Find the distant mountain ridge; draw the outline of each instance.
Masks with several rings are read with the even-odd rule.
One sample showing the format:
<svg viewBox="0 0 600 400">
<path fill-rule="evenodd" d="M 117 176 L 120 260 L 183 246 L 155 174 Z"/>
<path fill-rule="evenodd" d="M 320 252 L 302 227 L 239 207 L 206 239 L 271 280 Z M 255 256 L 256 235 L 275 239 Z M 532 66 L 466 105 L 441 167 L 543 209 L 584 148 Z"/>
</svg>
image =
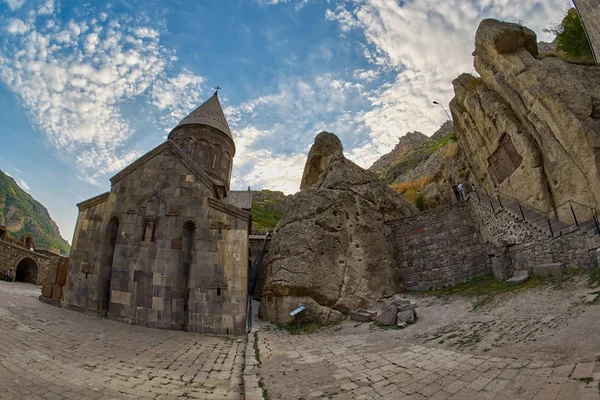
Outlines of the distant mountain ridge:
<svg viewBox="0 0 600 400">
<path fill-rule="evenodd" d="M 70 245 L 61 235 L 58 226 L 51 218 L 47 209 L 43 205 L 22 189 L 19 186 L 14 179 L 0 170 L 0 225 L 5 225 L 10 235 L 18 242 L 23 235 L 30 234 L 33 238 L 37 248 L 42 248 L 51 250 L 64 255 L 68 255 L 70 251 Z"/>
<path fill-rule="evenodd" d="M 377 174 L 389 184 L 393 184 L 399 177 L 406 174 L 414 169 L 427 160 L 435 151 L 449 142 L 455 140 L 455 137 L 451 136 L 453 129 L 452 121 L 447 121 L 430 137 L 418 132 L 409 132 L 400 138 L 394 149 L 377 160 L 368 170 Z"/>
</svg>

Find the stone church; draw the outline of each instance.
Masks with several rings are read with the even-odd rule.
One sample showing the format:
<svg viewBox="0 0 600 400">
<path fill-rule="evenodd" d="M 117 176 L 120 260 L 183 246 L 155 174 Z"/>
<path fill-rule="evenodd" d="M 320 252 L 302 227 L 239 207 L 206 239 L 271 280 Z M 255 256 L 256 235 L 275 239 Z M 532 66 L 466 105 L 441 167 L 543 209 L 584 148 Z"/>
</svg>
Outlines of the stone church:
<svg viewBox="0 0 600 400">
<path fill-rule="evenodd" d="M 213 96 L 181 121 L 170 133 L 167 140 L 112 177 L 110 191 L 77 204 L 79 211 L 72 247 L 63 303 L 65 307 L 125 322 L 153 327 L 219 334 L 244 334 L 246 326 L 248 263 L 248 239 L 251 226 L 251 191 L 229 191 L 235 144 L 216 92 Z"/>
</svg>

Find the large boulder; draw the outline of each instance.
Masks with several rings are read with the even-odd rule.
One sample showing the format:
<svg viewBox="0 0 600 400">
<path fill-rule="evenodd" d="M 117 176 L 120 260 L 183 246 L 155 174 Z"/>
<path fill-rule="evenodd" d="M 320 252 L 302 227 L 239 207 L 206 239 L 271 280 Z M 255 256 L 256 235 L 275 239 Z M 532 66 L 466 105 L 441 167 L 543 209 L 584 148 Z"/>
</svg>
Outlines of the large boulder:
<svg viewBox="0 0 600 400">
<path fill-rule="evenodd" d="M 265 260 L 261 281 L 262 295 L 260 310 L 261 318 L 278 323 L 284 323 L 290 320 L 288 313 L 299 305 L 306 305 L 308 297 L 319 305 L 314 321 L 327 322 L 359 307 L 367 308 L 384 293 L 393 292 L 401 286 L 401 273 L 391 232 L 384 222 L 413 214 L 416 209 L 392 190 L 374 174 L 363 169 L 345 158 L 340 147 L 332 156 L 318 147 L 323 143 L 335 143 L 340 141 L 331 133 L 320 133 L 309 154 L 321 154 L 329 159 L 316 181 L 291 197 L 287 200 L 284 215 L 272 240 L 269 252 Z M 307 165 L 315 161 L 310 156 Z"/>
<path fill-rule="evenodd" d="M 342 143 L 336 135 L 323 131 L 316 136 L 314 143 L 309 152 L 303 173 L 300 188 L 302 190 L 316 184 L 321 174 L 326 168 L 334 154 L 339 151 L 343 151 Z"/>
<path fill-rule="evenodd" d="M 468 162 L 475 185 L 491 193 L 497 190 L 543 211 L 549 211 L 558 205 L 558 217 L 571 223 L 572 213 L 566 202 L 570 199 L 597 209 L 600 205 L 600 165 L 597 158 L 600 153 L 600 70 L 597 66 L 571 64 L 558 57 L 539 57 L 535 33 L 521 25 L 488 19 L 481 22 L 476 34 L 474 66 L 481 77 L 463 74 L 454 81 L 455 97 L 450 104 L 459 145 Z M 575 205 L 577 214 L 588 219 L 591 214 L 589 209 Z"/>
</svg>

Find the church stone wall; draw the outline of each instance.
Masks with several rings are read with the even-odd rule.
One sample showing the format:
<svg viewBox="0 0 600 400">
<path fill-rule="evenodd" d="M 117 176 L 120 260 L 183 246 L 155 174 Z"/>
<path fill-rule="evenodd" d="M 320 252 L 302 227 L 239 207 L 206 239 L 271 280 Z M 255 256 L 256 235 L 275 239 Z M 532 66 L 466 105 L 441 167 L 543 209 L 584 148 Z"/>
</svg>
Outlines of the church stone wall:
<svg viewBox="0 0 600 400">
<path fill-rule="evenodd" d="M 212 333 L 241 334 L 245 331 L 245 321 L 247 266 L 247 236 L 249 215 L 238 209 L 228 212 L 214 212 L 209 204 L 213 193 L 203 180 L 188 168 L 168 145 L 114 183 L 106 200 L 80 211 L 75 233 L 65 303 L 68 307 L 99 314 L 107 314 L 110 319 L 158 328 L 183 329 Z M 110 229 L 118 221 L 113 253 L 110 243 Z"/>
<path fill-rule="evenodd" d="M 475 221 L 466 205 L 462 203 L 451 207 L 431 210 L 409 217 L 389 222 L 395 236 L 405 286 L 409 290 L 419 291 L 448 286 L 467 281 L 475 277 L 488 275 L 491 271 L 491 266 L 487 254 L 487 249 L 480 239 Z"/>
<path fill-rule="evenodd" d="M 106 226 L 116 197 L 112 194 L 105 196 L 97 202 L 84 209 L 79 210 L 71 249 L 67 279 L 63 300 L 66 307 L 94 314 L 106 315 L 106 307 L 103 307 L 104 295 L 101 288 L 106 285 L 109 278 L 108 272 L 102 269 L 101 265 L 106 264 L 106 260 L 103 256 L 105 252 L 107 243 L 105 239 Z"/>
<path fill-rule="evenodd" d="M 224 183 L 229 187 L 231 176 L 233 160 L 235 153 L 235 146 L 232 139 L 215 129 L 209 126 L 189 125 L 185 125 L 175 128 L 168 138 L 176 143 L 183 151 L 187 155 L 200 167 L 204 169 L 208 174 L 218 179 Z"/>
<path fill-rule="evenodd" d="M 242 335 L 246 330 L 246 321 L 248 266 L 248 219 L 228 213 L 225 205 L 211 202 L 209 217 L 209 240 L 203 240 L 192 259 L 190 279 L 189 320 L 188 330 L 209 333 Z"/>
</svg>

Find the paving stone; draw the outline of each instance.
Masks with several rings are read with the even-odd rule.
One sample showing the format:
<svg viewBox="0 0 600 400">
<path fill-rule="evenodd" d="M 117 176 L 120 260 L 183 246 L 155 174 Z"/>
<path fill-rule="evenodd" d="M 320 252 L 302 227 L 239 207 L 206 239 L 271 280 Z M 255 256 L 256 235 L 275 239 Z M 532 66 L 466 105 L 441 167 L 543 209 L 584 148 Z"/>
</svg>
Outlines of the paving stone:
<svg viewBox="0 0 600 400">
<path fill-rule="evenodd" d="M 594 362 L 589 362 L 585 363 L 580 363 L 576 364 L 575 368 L 571 374 L 571 378 L 575 379 L 579 379 L 592 378 L 594 368 L 595 364 Z"/>
<path fill-rule="evenodd" d="M 242 372 L 245 344 L 219 337 L 147 328 L 110 321 L 55 307 L 36 300 L 40 289 L 34 285 L 0 282 L 0 335 L 5 345 L 0 363 L 0 376 L 7 381 L 1 384 L 0 399 L 93 399 L 164 399 L 175 398 L 179 395 L 199 398 L 242 399 Z M 214 381 L 208 382 L 205 377 L 199 381 L 206 387 L 194 387 L 193 378 L 199 374 L 201 368 L 218 371 Z M 180 380 L 186 373 L 187 381 Z"/>
</svg>

